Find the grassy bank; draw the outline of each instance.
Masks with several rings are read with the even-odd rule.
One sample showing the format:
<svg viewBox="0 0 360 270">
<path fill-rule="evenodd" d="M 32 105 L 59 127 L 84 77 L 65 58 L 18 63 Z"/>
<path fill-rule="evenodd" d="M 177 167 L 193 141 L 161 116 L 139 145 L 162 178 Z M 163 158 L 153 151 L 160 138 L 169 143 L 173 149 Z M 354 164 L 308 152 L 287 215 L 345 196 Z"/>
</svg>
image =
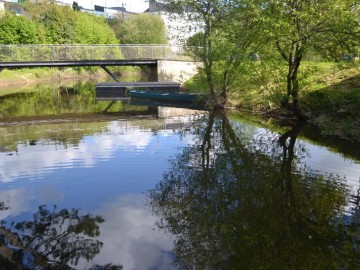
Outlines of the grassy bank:
<svg viewBox="0 0 360 270">
<path fill-rule="evenodd" d="M 325 135 L 333 135 L 352 140 L 360 141 L 360 65 L 350 65 L 341 67 L 334 72 L 323 72 L 323 75 L 319 74 L 314 74 L 319 78 L 313 77 L 313 83 L 310 84 L 311 87 L 305 90 L 302 94 L 302 104 L 310 117 L 312 122 L 320 128 Z"/>
<path fill-rule="evenodd" d="M 351 140 L 360 140 L 360 63 L 341 63 L 319 62 L 307 62 L 302 67 L 300 77 L 302 80 L 300 81 L 301 93 L 300 91 L 301 105 L 310 118 L 310 122 L 317 126 L 324 135 L 336 136 Z M 279 70 L 271 74 L 273 79 L 264 84 L 258 85 L 258 96 L 255 88 L 248 91 L 249 95 L 243 92 L 243 96 L 232 101 L 241 108 L 246 101 L 253 108 L 262 112 L 277 110 L 281 112 L 280 107 L 280 102 L 285 92 L 285 80 L 284 71 Z M 250 106 L 245 106 L 248 110 Z"/>
<path fill-rule="evenodd" d="M 308 62 L 304 62 L 301 67 L 299 76 L 300 82 L 300 91 L 301 105 L 305 111 L 310 117 L 310 121 L 319 128 L 324 135 L 336 136 L 347 139 L 360 141 L 360 63 Z M 244 65 L 239 72 L 230 95 L 230 108 L 253 113 L 259 115 L 271 115 L 276 122 L 286 112 L 281 109 L 281 101 L 286 93 L 286 78 L 287 70 L 283 63 L 266 61 L 256 62 L 252 61 Z M 187 88 L 191 91 L 200 91 L 207 87 L 204 77 L 199 75 L 186 83 Z"/>
</svg>

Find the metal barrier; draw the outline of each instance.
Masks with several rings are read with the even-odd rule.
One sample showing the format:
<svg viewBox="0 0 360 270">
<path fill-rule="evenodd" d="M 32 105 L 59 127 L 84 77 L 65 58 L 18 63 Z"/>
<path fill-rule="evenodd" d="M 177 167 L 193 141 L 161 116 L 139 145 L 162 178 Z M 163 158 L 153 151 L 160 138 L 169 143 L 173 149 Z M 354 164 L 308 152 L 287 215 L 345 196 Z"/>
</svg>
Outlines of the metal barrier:
<svg viewBox="0 0 360 270">
<path fill-rule="evenodd" d="M 178 47 L 162 45 L 0 45 L 0 62 L 37 62 L 60 61 L 71 61 L 94 60 L 168 60 L 192 61 L 191 57 L 185 54 L 182 48 Z"/>
</svg>

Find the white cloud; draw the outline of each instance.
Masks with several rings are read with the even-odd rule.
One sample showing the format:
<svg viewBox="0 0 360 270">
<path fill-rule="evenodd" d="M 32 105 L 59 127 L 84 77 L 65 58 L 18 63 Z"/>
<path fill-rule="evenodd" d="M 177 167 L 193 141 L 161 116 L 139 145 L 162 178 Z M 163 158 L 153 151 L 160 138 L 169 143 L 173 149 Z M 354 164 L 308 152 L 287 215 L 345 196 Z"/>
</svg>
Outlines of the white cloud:
<svg viewBox="0 0 360 270">
<path fill-rule="evenodd" d="M 0 181 L 5 182 L 10 182 L 21 176 L 30 176 L 34 178 L 40 177 L 47 172 L 51 172 L 58 168 L 91 167 L 95 165 L 99 160 L 105 160 L 111 158 L 115 152 L 119 150 L 126 151 L 134 151 L 144 149 L 150 142 L 152 135 L 151 130 L 145 130 L 132 126 L 127 122 L 111 122 L 109 125 L 110 134 L 100 134 L 85 138 L 80 142 L 78 146 L 65 148 L 56 144 L 50 144 L 45 141 L 39 141 L 38 144 L 30 147 L 26 145 L 18 145 L 17 154 L 9 155 L 5 153 L 0 153 L 1 162 L 0 165 Z"/>
<path fill-rule="evenodd" d="M 1 190 L 0 193 L 0 202 L 3 202 L 5 206 L 9 208 L 10 209 L 0 211 L 0 220 L 5 220 L 7 217 L 12 216 L 16 216 L 20 214 L 20 213 L 27 212 L 27 211 L 34 212 L 33 209 L 30 209 L 30 203 L 29 203 L 34 196 L 31 191 L 30 191 L 25 188 L 18 188 L 16 189 Z"/>
<path fill-rule="evenodd" d="M 144 209 L 143 199 L 143 195 L 137 194 L 120 197 L 117 201 L 105 204 L 99 214 L 106 220 L 100 227 L 101 234 L 99 240 L 105 243 L 101 251 L 87 266 L 94 264 L 103 265 L 110 262 L 114 264 L 123 265 L 124 269 L 130 270 L 133 269 L 139 270 L 152 269 L 170 269 L 172 261 L 169 255 L 173 245 L 170 236 L 155 228 L 155 223 L 158 218 L 150 214 L 148 210 Z"/>
</svg>

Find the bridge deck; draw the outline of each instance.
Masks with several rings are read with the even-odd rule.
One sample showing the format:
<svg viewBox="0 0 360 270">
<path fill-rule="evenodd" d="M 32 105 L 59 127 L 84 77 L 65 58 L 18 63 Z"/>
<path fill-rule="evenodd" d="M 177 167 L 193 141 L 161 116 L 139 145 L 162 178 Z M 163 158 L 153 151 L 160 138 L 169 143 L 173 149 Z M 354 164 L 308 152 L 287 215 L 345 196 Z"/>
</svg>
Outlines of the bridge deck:
<svg viewBox="0 0 360 270">
<path fill-rule="evenodd" d="M 71 60 L 57 61 L 21 62 L 0 62 L 0 69 L 4 68 L 11 69 L 21 68 L 44 67 L 67 67 L 90 66 L 157 66 L 157 60 L 139 59 L 135 59 L 133 60 Z"/>
</svg>

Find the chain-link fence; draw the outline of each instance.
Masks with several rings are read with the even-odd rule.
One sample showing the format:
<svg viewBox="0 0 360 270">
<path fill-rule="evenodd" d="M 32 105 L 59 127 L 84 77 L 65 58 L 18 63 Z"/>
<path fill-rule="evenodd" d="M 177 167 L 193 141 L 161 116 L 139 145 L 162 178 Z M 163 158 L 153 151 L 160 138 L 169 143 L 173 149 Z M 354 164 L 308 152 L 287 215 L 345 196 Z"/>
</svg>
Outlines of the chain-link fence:
<svg viewBox="0 0 360 270">
<path fill-rule="evenodd" d="M 162 45 L 0 45 L 0 62 L 37 62 L 60 61 L 102 60 L 162 60 L 178 60 L 189 61 L 193 60 L 189 56 L 185 54 L 182 48 Z"/>
</svg>

